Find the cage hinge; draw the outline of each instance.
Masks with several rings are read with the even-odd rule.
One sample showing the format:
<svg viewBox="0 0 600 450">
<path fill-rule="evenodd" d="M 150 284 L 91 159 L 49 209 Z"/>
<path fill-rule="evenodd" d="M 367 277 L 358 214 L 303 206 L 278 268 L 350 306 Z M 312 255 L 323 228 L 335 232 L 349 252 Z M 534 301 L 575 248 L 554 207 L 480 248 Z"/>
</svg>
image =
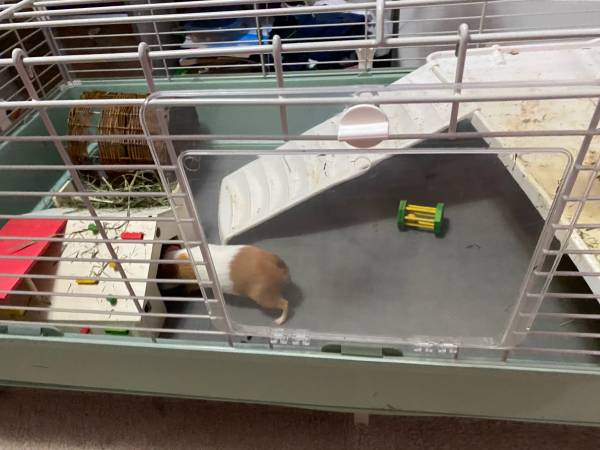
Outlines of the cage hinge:
<svg viewBox="0 0 600 450">
<path fill-rule="evenodd" d="M 306 330 L 288 330 L 280 328 L 275 328 L 271 330 L 270 341 L 271 344 L 289 344 L 297 346 L 310 346 L 310 333 Z"/>
<path fill-rule="evenodd" d="M 370 346 L 359 345 L 353 344 L 342 344 L 340 347 L 340 353 L 344 355 L 351 356 L 361 356 L 382 358 L 384 355 L 382 347 Z"/>
<path fill-rule="evenodd" d="M 392 357 L 399 357 L 403 356 L 402 350 L 392 347 L 383 347 L 374 345 L 352 344 L 327 344 L 322 347 L 320 351 L 327 353 L 338 353 L 347 356 L 371 357 L 375 358 Z"/>
<path fill-rule="evenodd" d="M 28 325 L 18 324 L 10 325 L 0 326 L 0 334 L 15 336 L 45 336 L 62 337 L 63 333 L 59 329 L 52 327 L 44 327 Z"/>
<path fill-rule="evenodd" d="M 414 344 L 414 353 L 433 354 L 448 354 L 452 355 L 458 353 L 458 344 L 451 342 L 437 342 L 429 341 L 431 342 L 424 341 L 426 342 L 419 342 Z"/>
</svg>

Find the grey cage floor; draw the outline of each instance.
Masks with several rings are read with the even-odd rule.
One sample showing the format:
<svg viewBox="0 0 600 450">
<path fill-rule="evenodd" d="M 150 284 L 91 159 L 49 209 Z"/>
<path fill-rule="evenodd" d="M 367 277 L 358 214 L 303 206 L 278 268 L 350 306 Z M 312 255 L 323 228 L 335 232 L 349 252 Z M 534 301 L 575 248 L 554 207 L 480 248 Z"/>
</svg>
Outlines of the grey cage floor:
<svg viewBox="0 0 600 450">
<path fill-rule="evenodd" d="M 296 207 L 237 238 L 234 243 L 255 244 L 280 255 L 289 266 L 294 284 L 285 293 L 291 305 L 291 314 L 286 327 L 333 333 L 407 337 L 414 335 L 487 337 L 498 336 L 504 328 L 543 223 L 537 212 L 495 155 L 403 155 L 388 159 L 362 177 L 330 190 Z M 217 223 L 218 196 L 221 178 L 253 159 L 245 157 L 204 156 L 200 163 L 200 171 L 187 173 L 209 242 L 219 243 Z M 440 201 L 446 204 L 446 233 L 441 239 L 427 232 L 398 231 L 395 222 L 399 199 L 407 199 L 416 204 L 432 205 Z M 246 325 L 270 325 L 274 315 L 260 309 L 249 299 L 228 297 L 227 302 L 232 319 Z M 198 321 L 182 319 L 167 325 L 187 329 L 203 327 Z M 178 312 L 201 313 L 199 304 L 177 304 Z M 454 145 L 485 146 L 482 142 L 458 142 Z M 422 146 L 441 145 L 434 142 L 426 142 Z"/>
<path fill-rule="evenodd" d="M 328 191 L 239 237 L 234 243 L 255 244 L 280 255 L 288 264 L 294 284 L 286 293 L 291 305 L 291 314 L 286 326 L 324 332 L 394 336 L 426 335 L 449 336 L 493 336 L 501 333 L 517 293 L 542 224 L 538 214 L 495 156 L 399 156 L 387 160 L 364 176 Z M 249 161 L 238 157 L 203 157 L 200 172 L 192 176 L 194 194 L 200 211 L 202 223 L 211 241 L 218 242 L 216 201 L 221 177 Z M 416 204 L 434 204 L 442 200 L 446 205 L 446 231 L 443 239 L 426 232 L 412 231 L 399 232 L 396 226 L 396 212 L 399 199 L 409 199 Z M 273 317 L 246 299 L 230 298 L 228 302 L 233 320 L 248 325 L 269 325 Z"/>
</svg>

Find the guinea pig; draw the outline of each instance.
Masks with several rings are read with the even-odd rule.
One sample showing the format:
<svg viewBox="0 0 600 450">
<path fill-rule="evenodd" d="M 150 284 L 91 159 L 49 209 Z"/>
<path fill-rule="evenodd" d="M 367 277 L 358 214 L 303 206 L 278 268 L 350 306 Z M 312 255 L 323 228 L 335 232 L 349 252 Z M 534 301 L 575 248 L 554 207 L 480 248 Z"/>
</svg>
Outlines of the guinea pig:
<svg viewBox="0 0 600 450">
<path fill-rule="evenodd" d="M 245 296 L 251 299 L 264 308 L 281 310 L 281 315 L 273 322 L 279 326 L 287 320 L 288 312 L 288 301 L 282 297 L 282 290 L 290 281 L 289 271 L 285 262 L 278 256 L 254 246 L 240 245 L 208 245 L 217 276 L 221 286 L 223 293 Z M 191 263 L 163 264 L 160 271 L 165 278 L 196 279 Z M 187 251 L 176 246 L 171 246 L 164 252 L 163 259 L 188 261 L 189 257 Z M 199 247 L 193 247 L 191 251 L 195 262 L 202 262 L 203 258 Z M 207 268 L 203 265 L 197 265 L 201 279 L 208 280 Z"/>
</svg>

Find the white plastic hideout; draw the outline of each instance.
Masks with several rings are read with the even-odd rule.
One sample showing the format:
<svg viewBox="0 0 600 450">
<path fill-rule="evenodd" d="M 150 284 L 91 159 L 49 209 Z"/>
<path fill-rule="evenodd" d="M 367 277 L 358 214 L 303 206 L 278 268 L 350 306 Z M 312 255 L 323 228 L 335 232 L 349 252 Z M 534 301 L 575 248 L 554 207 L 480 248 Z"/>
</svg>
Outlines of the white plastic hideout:
<svg viewBox="0 0 600 450">
<path fill-rule="evenodd" d="M 334 186 L 364 174 L 390 155 L 369 153 L 368 149 L 361 154 L 314 156 L 262 156 L 222 179 L 219 207 L 220 238 L 225 243 L 234 237 Z M 463 82 L 526 81 L 587 81 L 600 79 L 600 39 L 589 41 L 579 41 L 542 44 L 496 46 L 468 50 Z M 406 148 L 417 144 L 418 140 L 393 141 L 384 139 L 393 133 L 436 133 L 449 126 L 450 106 L 440 104 L 402 104 L 377 107 L 361 105 L 347 110 L 306 131 L 312 135 L 337 135 L 339 140 L 348 143 L 350 148 Z M 486 102 L 475 104 L 461 103 L 459 120 L 469 116 L 477 131 L 587 129 L 597 100 L 582 99 Z M 540 213 L 545 219 L 563 174 L 565 158 L 546 154 L 501 155 L 500 159 Z M 431 53 L 426 64 L 393 84 L 454 82 L 457 60 L 453 51 Z M 581 136 L 531 136 L 524 138 L 488 138 L 486 142 L 495 147 L 565 148 L 576 156 L 581 143 Z M 569 249 L 600 249 L 600 229 L 577 229 L 570 237 Z M 278 149 L 285 150 L 306 148 L 339 149 L 339 142 L 314 141 L 287 142 Z M 581 271 L 600 271 L 600 262 L 595 254 L 572 255 L 573 261 Z M 578 222 L 600 223 L 600 202 L 587 202 Z M 594 139 L 590 148 L 588 164 L 593 164 L 600 155 L 600 140 Z M 585 187 L 586 176 L 579 176 L 572 195 L 580 195 Z M 594 292 L 600 292 L 600 278 L 587 276 L 586 280 Z M 562 221 L 570 221 L 576 205 L 572 202 L 567 207 Z M 600 197 L 600 181 L 595 180 L 591 195 Z M 469 90 L 469 94 L 476 95 L 487 91 L 484 87 Z M 545 88 L 528 87 L 526 93 L 534 93 Z M 564 90 L 572 93 L 577 87 L 568 87 Z M 410 91 L 404 91 L 402 96 L 410 95 Z"/>
</svg>

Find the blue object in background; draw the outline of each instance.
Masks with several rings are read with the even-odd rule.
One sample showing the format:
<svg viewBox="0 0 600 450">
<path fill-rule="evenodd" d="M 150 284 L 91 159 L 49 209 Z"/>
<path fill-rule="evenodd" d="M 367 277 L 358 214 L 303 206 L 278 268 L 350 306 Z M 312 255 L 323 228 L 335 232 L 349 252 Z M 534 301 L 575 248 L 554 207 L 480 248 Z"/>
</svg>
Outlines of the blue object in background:
<svg viewBox="0 0 600 450">
<path fill-rule="evenodd" d="M 365 30 L 364 16 L 351 13 L 335 13 L 309 14 L 294 16 L 281 16 L 275 18 L 271 37 L 277 33 L 282 39 L 294 38 L 294 42 L 310 42 L 317 38 L 321 41 L 327 39 L 338 40 L 346 38 L 364 39 Z M 311 60 L 323 63 L 331 62 L 331 64 L 319 64 L 317 68 L 324 69 L 339 68 L 342 64 L 337 62 L 345 59 L 356 60 L 356 54 L 354 50 L 343 50 L 339 51 L 320 51 L 300 53 L 287 53 L 282 56 L 283 63 L 287 63 L 286 70 L 307 70 Z"/>
<path fill-rule="evenodd" d="M 259 42 L 253 19 L 245 18 L 236 18 L 232 19 L 221 19 L 197 21 L 190 21 L 183 24 L 186 31 L 209 30 L 223 30 L 212 33 L 202 33 L 206 40 L 202 39 L 201 42 L 209 47 L 221 47 L 241 45 L 257 45 Z M 262 29 L 262 34 L 261 38 L 263 43 L 269 42 L 269 30 Z"/>
<path fill-rule="evenodd" d="M 363 15 L 351 13 L 337 12 L 317 14 L 306 14 L 294 16 L 275 16 L 272 27 L 263 27 L 261 39 L 264 44 L 270 42 L 273 36 L 277 34 L 283 39 L 293 39 L 293 42 L 319 42 L 323 40 L 362 39 L 365 34 L 365 19 Z M 208 47 L 220 47 L 242 45 L 257 45 L 258 41 L 254 18 L 246 18 L 242 17 L 194 21 L 184 22 L 185 31 L 206 30 L 205 39 L 199 40 Z M 356 61 L 356 54 L 354 50 L 340 50 L 338 51 L 320 51 L 297 53 L 286 53 L 282 55 L 282 61 L 285 65 L 285 71 L 307 70 L 316 62 L 316 69 L 330 69 L 344 67 L 343 60 Z M 227 11 L 227 7 L 203 8 L 203 11 Z M 212 33 L 208 30 L 219 30 Z"/>
</svg>

